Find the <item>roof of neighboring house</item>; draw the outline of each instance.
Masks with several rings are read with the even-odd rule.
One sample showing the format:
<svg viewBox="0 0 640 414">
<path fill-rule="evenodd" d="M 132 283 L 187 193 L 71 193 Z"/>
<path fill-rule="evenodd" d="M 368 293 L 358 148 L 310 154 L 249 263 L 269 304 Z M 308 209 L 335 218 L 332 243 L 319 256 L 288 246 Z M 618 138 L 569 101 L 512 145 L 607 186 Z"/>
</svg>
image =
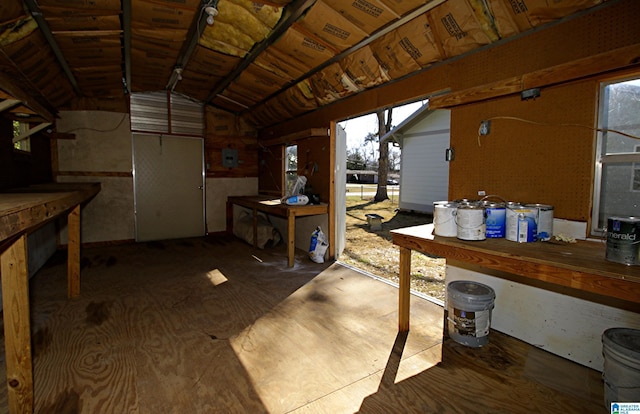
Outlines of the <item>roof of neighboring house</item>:
<svg viewBox="0 0 640 414">
<path fill-rule="evenodd" d="M 393 140 L 399 142 L 396 138 L 401 135 L 405 131 L 420 121 L 426 116 L 432 112 L 428 107 L 428 101 L 403 121 L 399 125 L 392 129 L 384 135 L 381 139 L 382 141 L 387 140 Z"/>
</svg>

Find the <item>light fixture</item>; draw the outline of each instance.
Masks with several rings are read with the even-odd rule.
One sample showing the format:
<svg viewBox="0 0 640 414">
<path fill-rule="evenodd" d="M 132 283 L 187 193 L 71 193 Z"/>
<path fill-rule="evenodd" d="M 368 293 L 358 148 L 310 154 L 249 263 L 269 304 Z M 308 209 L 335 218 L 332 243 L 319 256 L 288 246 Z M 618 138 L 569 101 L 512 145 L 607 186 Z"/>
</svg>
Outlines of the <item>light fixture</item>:
<svg viewBox="0 0 640 414">
<path fill-rule="evenodd" d="M 182 80 L 183 68 L 178 66 L 175 66 L 173 70 L 171 77 L 167 86 L 167 89 L 169 89 L 173 92 L 178 82 Z"/>
<path fill-rule="evenodd" d="M 206 6 L 204 10 L 208 15 L 208 16 L 206 20 L 209 25 L 213 25 L 214 21 L 214 16 L 215 18 L 218 14 L 218 9 L 214 6 Z"/>
</svg>

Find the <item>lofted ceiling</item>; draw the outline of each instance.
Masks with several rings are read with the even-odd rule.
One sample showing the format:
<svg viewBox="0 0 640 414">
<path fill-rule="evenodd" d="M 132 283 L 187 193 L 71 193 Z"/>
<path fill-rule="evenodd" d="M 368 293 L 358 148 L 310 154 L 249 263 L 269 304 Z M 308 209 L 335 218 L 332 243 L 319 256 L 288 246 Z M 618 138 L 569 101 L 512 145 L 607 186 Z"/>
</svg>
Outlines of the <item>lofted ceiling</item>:
<svg viewBox="0 0 640 414">
<path fill-rule="evenodd" d="M 601 0 L 266 0 L 1 0 L 0 12 L 0 110 L 16 115 L 30 115 L 51 121 L 58 110 L 81 107 L 89 102 L 104 100 L 125 102 L 129 93 L 170 90 L 224 111 L 243 115 L 257 128 L 279 123 L 358 93 L 407 76 L 436 64 L 600 4 Z M 207 20 L 212 13 L 213 25 Z"/>
</svg>

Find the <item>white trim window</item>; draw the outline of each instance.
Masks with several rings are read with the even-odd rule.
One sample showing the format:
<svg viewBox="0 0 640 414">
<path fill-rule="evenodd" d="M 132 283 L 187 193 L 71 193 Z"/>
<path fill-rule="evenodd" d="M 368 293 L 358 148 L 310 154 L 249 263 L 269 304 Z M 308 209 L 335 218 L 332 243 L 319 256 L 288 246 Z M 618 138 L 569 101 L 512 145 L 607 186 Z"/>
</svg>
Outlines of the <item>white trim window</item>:
<svg viewBox="0 0 640 414">
<path fill-rule="evenodd" d="M 599 129 L 597 146 L 592 223 L 591 235 L 603 237 L 608 217 L 617 216 L 640 216 L 640 140 L 640 82 L 640 76 L 621 80 L 602 82 L 600 88 L 599 115 Z"/>
</svg>

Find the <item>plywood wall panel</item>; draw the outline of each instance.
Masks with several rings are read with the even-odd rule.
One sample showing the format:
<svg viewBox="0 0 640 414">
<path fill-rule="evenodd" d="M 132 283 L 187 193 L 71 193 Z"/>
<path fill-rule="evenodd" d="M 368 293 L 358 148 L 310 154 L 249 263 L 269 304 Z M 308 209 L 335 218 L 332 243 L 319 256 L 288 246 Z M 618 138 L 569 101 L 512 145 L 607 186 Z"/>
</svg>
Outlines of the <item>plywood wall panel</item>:
<svg viewBox="0 0 640 414">
<path fill-rule="evenodd" d="M 479 191 L 498 195 L 509 201 L 550 204 L 555 207 L 555 217 L 581 221 L 588 221 L 591 208 L 592 171 L 594 163 L 594 142 L 595 109 L 594 104 L 597 88 L 596 81 L 584 81 L 579 83 L 544 89 L 541 96 L 535 100 L 521 101 L 519 97 L 510 97 L 453 108 L 451 120 L 451 144 L 456 152 L 455 160 L 450 163 L 450 179 L 449 194 L 451 199 L 468 198 L 477 200 Z M 491 118 L 491 131 L 489 135 L 478 138 L 479 121 Z"/>
</svg>

